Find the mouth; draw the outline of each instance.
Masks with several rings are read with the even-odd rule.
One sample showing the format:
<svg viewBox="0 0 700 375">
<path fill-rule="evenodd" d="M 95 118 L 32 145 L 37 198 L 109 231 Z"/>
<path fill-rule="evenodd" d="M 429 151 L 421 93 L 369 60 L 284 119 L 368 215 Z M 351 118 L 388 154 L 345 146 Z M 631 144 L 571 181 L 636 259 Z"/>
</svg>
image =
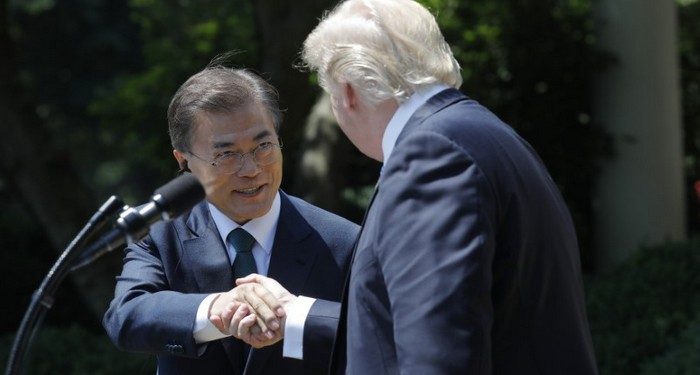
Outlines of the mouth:
<svg viewBox="0 0 700 375">
<path fill-rule="evenodd" d="M 239 194 L 247 197 L 251 197 L 256 195 L 263 189 L 265 185 L 261 185 L 261 186 L 251 188 L 241 189 L 235 189 L 234 191 Z"/>
</svg>

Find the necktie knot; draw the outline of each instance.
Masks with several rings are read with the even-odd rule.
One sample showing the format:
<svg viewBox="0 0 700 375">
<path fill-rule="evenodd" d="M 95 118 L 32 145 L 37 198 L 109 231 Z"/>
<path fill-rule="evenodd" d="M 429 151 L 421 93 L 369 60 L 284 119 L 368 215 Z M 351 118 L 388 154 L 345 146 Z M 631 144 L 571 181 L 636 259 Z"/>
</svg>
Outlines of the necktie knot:
<svg viewBox="0 0 700 375">
<path fill-rule="evenodd" d="M 251 252 L 253 246 L 255 242 L 255 238 L 245 230 L 239 227 L 230 232 L 226 240 L 234 247 L 236 253 Z"/>
<path fill-rule="evenodd" d="M 251 251 L 255 242 L 255 238 L 242 228 L 236 228 L 235 230 L 231 231 L 227 237 L 227 241 L 234 247 L 236 254 L 233 266 L 233 274 L 235 279 L 244 277 L 252 273 L 257 273 L 257 269 L 254 257 Z"/>
</svg>

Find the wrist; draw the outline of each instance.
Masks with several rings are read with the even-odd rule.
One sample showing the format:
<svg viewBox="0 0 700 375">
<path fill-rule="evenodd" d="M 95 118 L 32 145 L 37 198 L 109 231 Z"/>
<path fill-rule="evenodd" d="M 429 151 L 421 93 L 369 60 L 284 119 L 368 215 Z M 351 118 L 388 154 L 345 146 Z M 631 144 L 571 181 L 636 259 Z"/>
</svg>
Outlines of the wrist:
<svg viewBox="0 0 700 375">
<path fill-rule="evenodd" d="M 208 312 L 207 316 L 210 317 L 212 316 L 212 309 L 213 309 L 215 304 L 220 298 L 223 293 L 217 293 L 214 298 L 210 301 L 208 308 Z M 220 311 L 216 313 L 217 315 L 221 312 Z"/>
</svg>

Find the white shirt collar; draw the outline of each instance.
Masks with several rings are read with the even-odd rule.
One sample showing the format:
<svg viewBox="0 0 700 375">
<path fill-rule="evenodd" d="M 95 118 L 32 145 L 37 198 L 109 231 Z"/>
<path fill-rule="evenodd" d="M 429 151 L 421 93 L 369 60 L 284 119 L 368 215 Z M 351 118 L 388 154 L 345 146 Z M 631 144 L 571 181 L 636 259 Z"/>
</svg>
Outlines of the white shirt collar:
<svg viewBox="0 0 700 375">
<path fill-rule="evenodd" d="M 236 228 L 241 227 L 252 235 L 265 252 L 269 255 L 274 244 L 274 239 L 280 214 L 281 201 L 279 192 L 277 192 L 270 209 L 265 215 L 251 220 L 243 225 L 238 224 L 216 208 L 213 204 L 207 202 L 209 209 L 218 231 L 222 239 L 223 243 L 226 243 L 226 239 L 229 233 Z"/>
<path fill-rule="evenodd" d="M 400 104 L 387 126 L 384 133 L 382 141 L 383 162 L 385 165 L 392 152 L 396 142 L 400 134 L 406 125 L 411 116 L 424 104 L 433 96 L 449 87 L 443 84 L 435 84 L 421 89 L 410 96 L 407 100 Z"/>
</svg>

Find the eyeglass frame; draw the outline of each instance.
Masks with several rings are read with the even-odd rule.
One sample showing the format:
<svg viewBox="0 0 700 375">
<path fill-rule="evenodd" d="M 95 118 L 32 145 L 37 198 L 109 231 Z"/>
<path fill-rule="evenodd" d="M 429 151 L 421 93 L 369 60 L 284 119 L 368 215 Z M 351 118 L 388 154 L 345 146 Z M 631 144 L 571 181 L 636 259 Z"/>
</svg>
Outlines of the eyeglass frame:
<svg viewBox="0 0 700 375">
<path fill-rule="evenodd" d="M 277 147 L 281 151 L 283 147 L 282 141 L 278 137 L 278 144 L 270 141 L 263 142 L 257 145 L 256 147 L 249 151 L 244 153 L 235 152 L 231 152 L 228 156 L 221 155 L 213 160 L 209 160 L 190 151 L 185 151 L 185 153 L 193 156 L 198 159 L 207 163 L 212 167 L 218 171 L 221 167 L 222 158 L 231 158 L 237 155 L 240 162 L 239 167 L 234 171 L 224 174 L 236 174 L 243 168 L 244 162 L 245 157 L 250 154 L 252 155 L 252 160 L 256 165 L 261 166 L 265 166 L 273 164 L 260 164 L 255 156 L 256 152 L 260 150 L 263 145 L 270 142 L 270 147 Z"/>
</svg>

